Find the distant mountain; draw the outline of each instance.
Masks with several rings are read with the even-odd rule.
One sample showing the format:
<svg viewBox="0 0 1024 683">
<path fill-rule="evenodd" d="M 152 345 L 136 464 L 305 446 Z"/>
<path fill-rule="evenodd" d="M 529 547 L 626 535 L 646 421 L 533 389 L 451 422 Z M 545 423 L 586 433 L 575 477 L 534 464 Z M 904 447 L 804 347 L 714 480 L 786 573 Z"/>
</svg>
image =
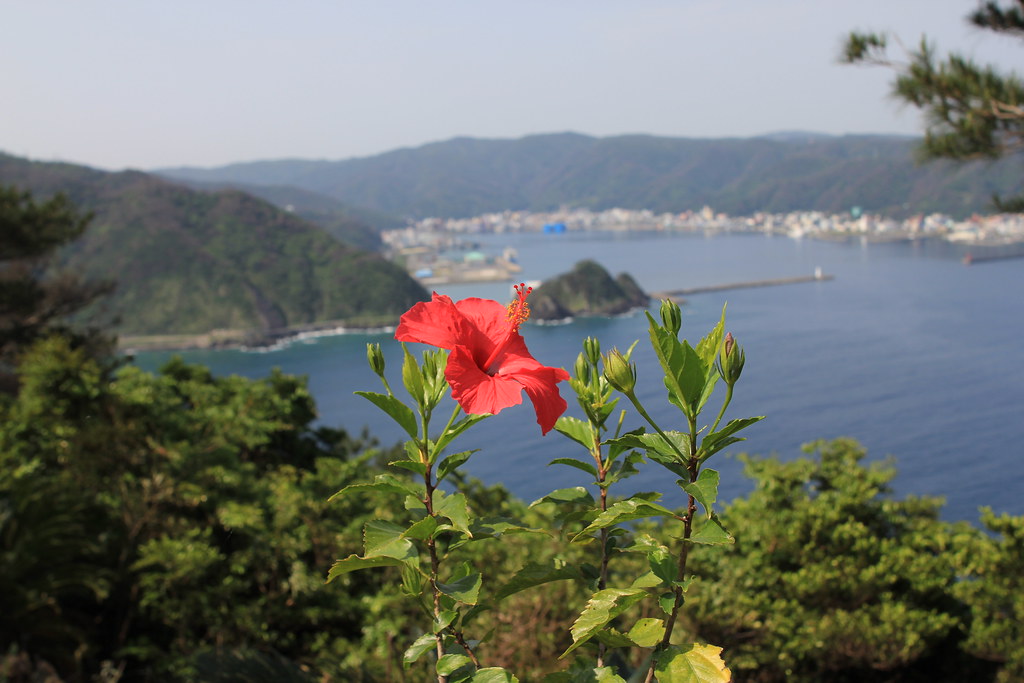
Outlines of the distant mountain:
<svg viewBox="0 0 1024 683">
<path fill-rule="evenodd" d="M 352 206 L 325 195 L 290 186 L 262 185 L 247 183 L 219 181 L 210 182 L 176 179 L 194 189 L 205 191 L 236 189 L 265 200 L 286 211 L 322 227 L 330 234 L 346 244 L 362 249 L 377 251 L 382 245 L 379 231 L 406 226 L 404 220 L 381 212 Z"/>
<path fill-rule="evenodd" d="M 459 138 L 370 157 L 338 161 L 260 161 L 208 169 L 188 168 L 166 169 L 159 173 L 179 179 L 291 186 L 329 196 L 349 204 L 406 217 L 461 217 L 508 209 L 551 210 L 561 207 L 612 208 L 645 208 L 660 212 L 676 212 L 708 206 L 735 215 L 799 210 L 846 211 L 853 207 L 897 217 L 919 212 L 945 212 L 957 217 L 988 210 L 992 193 L 1012 195 L 1019 189 L 1020 169 L 1013 160 L 957 165 L 946 161 L 917 165 L 914 160 L 915 139 L 903 136 L 829 136 L 799 132 L 786 132 L 756 138 L 714 139 L 669 138 L 640 135 L 597 138 L 571 133 L 530 136 L 514 140 Z"/>
<path fill-rule="evenodd" d="M 43 199 L 59 191 L 96 216 L 86 234 L 66 253 L 65 264 L 92 276 L 115 279 L 118 284 L 111 303 L 122 319 L 121 334 L 201 334 L 216 329 L 267 330 L 331 320 L 368 325 L 394 321 L 415 302 L 429 297 L 423 289 L 402 270 L 376 254 L 344 245 L 320 228 L 266 202 L 236 190 L 201 192 L 141 172 L 108 173 L 69 164 L 40 163 L 0 154 L 0 183 L 26 189 Z"/>
</svg>

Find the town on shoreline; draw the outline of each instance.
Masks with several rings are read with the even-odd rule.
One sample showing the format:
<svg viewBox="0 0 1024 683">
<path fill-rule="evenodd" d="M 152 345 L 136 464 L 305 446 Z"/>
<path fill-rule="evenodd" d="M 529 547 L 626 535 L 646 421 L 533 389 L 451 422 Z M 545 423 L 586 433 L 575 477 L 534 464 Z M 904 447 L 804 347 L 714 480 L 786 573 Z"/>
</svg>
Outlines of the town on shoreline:
<svg viewBox="0 0 1024 683">
<path fill-rule="evenodd" d="M 537 232 L 555 233 L 596 231 L 647 232 L 760 233 L 837 241 L 890 242 L 925 239 L 939 239 L 968 247 L 993 248 L 1024 244 L 1024 214 L 975 215 L 963 221 L 943 214 L 920 214 L 901 220 L 865 213 L 858 208 L 842 214 L 808 211 L 775 214 L 760 212 L 744 217 L 734 217 L 705 207 L 699 211 L 656 214 L 652 211 L 616 208 L 600 211 L 576 208 L 547 212 L 509 211 L 489 213 L 467 218 L 427 218 L 408 222 L 407 227 L 381 232 L 387 254 L 425 286 L 462 282 L 498 281 L 512 279 L 520 270 L 514 249 L 505 248 L 500 255 L 484 253 L 471 241 L 471 235 Z"/>
</svg>

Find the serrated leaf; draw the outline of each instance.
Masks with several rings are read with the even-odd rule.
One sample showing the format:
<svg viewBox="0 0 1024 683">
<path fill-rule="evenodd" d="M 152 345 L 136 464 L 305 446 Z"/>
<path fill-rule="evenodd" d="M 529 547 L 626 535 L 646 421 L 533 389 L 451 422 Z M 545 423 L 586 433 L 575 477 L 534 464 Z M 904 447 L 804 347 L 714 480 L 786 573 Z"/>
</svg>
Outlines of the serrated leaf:
<svg viewBox="0 0 1024 683">
<path fill-rule="evenodd" d="M 559 464 L 569 466 L 584 471 L 597 479 L 598 474 L 596 468 L 590 464 L 575 458 L 564 457 L 552 460 L 549 465 Z"/>
<path fill-rule="evenodd" d="M 504 535 L 529 533 L 548 534 L 545 530 L 525 527 L 518 521 L 511 518 L 498 517 L 475 518 L 470 525 L 470 530 L 474 539 L 489 538 L 498 538 Z"/>
<path fill-rule="evenodd" d="M 571 628 L 571 634 L 574 642 L 559 658 L 564 657 L 591 638 L 608 623 L 645 597 L 646 590 L 638 588 L 629 588 L 625 589 L 604 589 L 592 595 L 584 609 Z"/>
<path fill-rule="evenodd" d="M 699 462 L 703 462 L 716 453 L 734 443 L 745 440 L 745 438 L 732 436 L 737 432 L 763 419 L 764 415 L 755 417 L 730 420 L 725 427 L 715 432 L 707 434 L 702 441 L 697 455 Z"/>
<path fill-rule="evenodd" d="M 531 587 L 555 581 L 580 578 L 581 574 L 575 567 L 562 563 L 541 564 L 530 562 L 521 569 L 495 593 L 494 600 L 501 600 L 511 595 Z"/>
<path fill-rule="evenodd" d="M 723 337 L 726 313 L 726 304 L 723 304 L 719 322 L 715 326 L 697 345 L 696 349 L 697 353 L 706 366 L 712 367 L 720 351 Z"/>
<path fill-rule="evenodd" d="M 442 583 L 438 582 L 436 585 L 439 591 L 463 603 L 473 605 L 477 603 L 482 582 L 482 577 L 480 573 L 472 573 L 467 576 L 462 577 L 454 580 L 449 583 Z"/>
<path fill-rule="evenodd" d="M 672 511 L 651 501 L 634 498 L 618 501 L 610 506 L 596 517 L 590 524 L 573 538 L 574 542 L 594 531 L 612 526 L 627 521 L 659 516 L 677 517 Z"/>
<path fill-rule="evenodd" d="M 658 598 L 659 605 L 665 614 L 670 615 L 674 608 L 676 596 L 673 592 L 667 592 L 661 594 Z"/>
<path fill-rule="evenodd" d="M 460 452 L 448 456 L 438 465 L 437 476 L 437 482 L 439 483 L 443 480 L 456 469 L 464 464 L 474 453 L 478 452 L 479 448 L 467 451 Z"/>
<path fill-rule="evenodd" d="M 590 424 L 574 417 L 568 416 L 561 416 L 557 420 L 554 426 L 555 430 L 572 440 L 578 443 L 589 452 L 593 451 L 595 438 Z"/>
<path fill-rule="evenodd" d="M 594 638 L 608 647 L 619 648 L 631 647 L 635 644 L 626 636 L 612 628 L 607 628 L 596 632 Z"/>
<path fill-rule="evenodd" d="M 627 434 L 615 439 L 611 439 L 604 442 L 612 446 L 645 450 L 649 454 L 656 454 L 675 460 L 684 466 L 690 452 L 690 439 L 687 433 L 676 431 L 667 431 L 664 438 L 660 433 Z"/>
<path fill-rule="evenodd" d="M 677 561 L 672 556 L 668 548 L 661 544 L 648 534 L 637 534 L 632 545 L 622 548 L 622 552 L 637 552 L 647 555 L 651 573 L 660 579 L 664 584 L 669 585 L 675 580 L 677 573 Z"/>
<path fill-rule="evenodd" d="M 430 537 L 434 532 L 438 525 L 436 519 L 430 516 L 426 516 L 413 524 L 404 531 L 403 536 L 407 538 L 412 538 L 420 540 L 424 540 Z"/>
<path fill-rule="evenodd" d="M 661 641 L 665 632 L 665 624 L 662 619 L 652 618 L 642 618 L 637 621 L 627 634 L 628 638 L 636 644 L 642 647 L 653 647 Z"/>
<path fill-rule="evenodd" d="M 336 560 L 329 570 L 326 582 L 329 583 L 339 576 L 354 571 L 363 569 L 390 566 L 401 566 L 405 564 L 404 560 L 388 557 L 376 557 L 364 558 L 353 554 L 346 558 Z"/>
<path fill-rule="evenodd" d="M 388 465 L 404 469 L 423 475 L 426 470 L 426 466 L 421 462 L 410 460 L 398 460 L 389 462 Z"/>
<path fill-rule="evenodd" d="M 707 518 L 710 518 L 713 511 L 712 506 L 717 499 L 720 476 L 718 472 L 712 469 L 705 469 L 700 472 L 696 481 L 691 483 L 682 483 L 683 490 L 694 497 L 705 509 Z"/>
<path fill-rule="evenodd" d="M 435 457 L 443 451 L 453 440 L 475 424 L 491 416 L 490 414 L 471 414 L 463 417 L 455 423 L 444 433 L 440 437 L 435 445 L 434 451 Z"/>
<path fill-rule="evenodd" d="M 449 676 L 462 667 L 473 664 L 468 656 L 457 654 L 445 654 L 437 660 L 436 669 L 437 674 L 445 676 Z"/>
<path fill-rule="evenodd" d="M 731 673 L 720 655 L 723 648 L 695 643 L 685 649 L 678 646 L 671 646 L 657 654 L 656 675 L 658 683 L 728 683 L 731 679 Z"/>
<path fill-rule="evenodd" d="M 373 482 L 354 484 L 347 486 L 336 493 L 328 499 L 328 503 L 349 493 L 353 492 L 370 491 L 388 493 L 397 493 L 407 495 L 418 496 L 420 493 L 415 486 L 390 474 L 384 473 L 376 476 Z"/>
<path fill-rule="evenodd" d="M 436 636 L 431 633 L 425 633 L 418 638 L 413 643 L 405 652 L 403 656 L 403 661 L 406 667 L 407 667 L 416 661 L 425 653 L 436 648 L 437 642 Z"/>
<path fill-rule="evenodd" d="M 388 557 L 403 560 L 411 559 L 417 557 L 417 551 L 411 541 L 404 537 L 405 529 L 394 523 L 383 520 L 371 520 L 364 525 L 364 550 L 366 558 L 377 557 Z"/>
<path fill-rule="evenodd" d="M 699 543 L 709 545 L 718 545 L 731 544 L 736 541 L 728 532 L 721 523 L 716 514 L 712 513 L 712 515 L 701 524 L 698 527 L 692 534 L 689 540 L 694 543 Z"/>
<path fill-rule="evenodd" d="M 456 493 L 441 497 L 442 491 L 434 490 L 434 514 L 448 518 L 455 529 L 471 537 L 473 537 L 469 527 L 469 510 L 465 495 L 461 493 Z"/>
<path fill-rule="evenodd" d="M 396 397 L 374 392 L 357 391 L 353 393 L 370 401 L 393 419 L 411 438 L 416 439 L 418 435 L 416 417 L 413 411 Z"/>
<path fill-rule="evenodd" d="M 669 401 L 678 406 L 689 417 L 696 416 L 696 407 L 704 387 L 708 371 L 707 365 L 687 341 L 680 342 L 672 333 L 658 325 L 648 311 L 649 329 L 652 344 L 664 372 L 664 382 L 669 394 Z"/>
<path fill-rule="evenodd" d="M 498 667 L 488 667 L 477 670 L 470 679 L 470 683 L 519 683 L 519 679 L 505 669 Z"/>
<path fill-rule="evenodd" d="M 545 503 L 564 504 L 581 504 L 590 507 L 594 506 L 595 502 L 593 497 L 583 486 L 569 488 L 559 489 L 531 503 L 530 508 Z"/>
</svg>

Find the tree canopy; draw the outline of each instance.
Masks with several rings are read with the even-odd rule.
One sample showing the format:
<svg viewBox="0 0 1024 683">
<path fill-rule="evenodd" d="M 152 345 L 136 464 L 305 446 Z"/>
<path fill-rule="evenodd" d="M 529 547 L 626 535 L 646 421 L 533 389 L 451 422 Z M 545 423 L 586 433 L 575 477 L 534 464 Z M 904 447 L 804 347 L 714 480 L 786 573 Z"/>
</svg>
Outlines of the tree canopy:
<svg viewBox="0 0 1024 683">
<path fill-rule="evenodd" d="M 1016 73 L 1003 71 L 993 65 L 979 64 L 957 53 L 940 57 L 932 44 L 923 38 L 917 49 L 908 53 L 909 62 L 901 63 L 890 58 L 887 49 L 893 37 L 884 33 L 853 33 L 847 38 L 842 56 L 843 62 L 883 65 L 897 70 L 892 92 L 897 98 L 922 110 L 927 120 L 924 140 L 919 149 L 923 159 L 946 158 L 965 160 L 1015 155 L 1024 150 L 1024 82 Z M 1024 0 L 1017 0 L 1007 6 L 987 1 L 966 18 L 972 25 L 997 33 L 1024 39 Z M 1007 200 L 993 194 L 993 201 L 997 209 L 1005 211 L 1024 211 L 1024 194 Z"/>
</svg>

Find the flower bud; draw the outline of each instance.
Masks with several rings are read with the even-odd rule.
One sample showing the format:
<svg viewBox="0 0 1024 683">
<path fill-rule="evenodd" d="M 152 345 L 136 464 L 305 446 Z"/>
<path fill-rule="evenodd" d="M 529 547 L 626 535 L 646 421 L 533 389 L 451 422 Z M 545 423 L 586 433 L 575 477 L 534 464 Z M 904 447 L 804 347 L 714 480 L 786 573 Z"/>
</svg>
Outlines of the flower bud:
<svg viewBox="0 0 1024 683">
<path fill-rule="evenodd" d="M 580 353 L 576 360 L 574 368 L 577 379 L 584 384 L 589 383 L 591 375 L 591 365 L 584 354 Z"/>
<path fill-rule="evenodd" d="M 598 339 L 588 336 L 583 342 L 584 351 L 591 364 L 596 367 L 601 357 L 600 347 L 600 343 Z"/>
<path fill-rule="evenodd" d="M 385 360 L 379 343 L 368 344 L 367 345 L 367 357 L 368 363 L 371 368 L 378 376 L 383 377 L 385 369 Z"/>
<path fill-rule="evenodd" d="M 742 348 L 737 345 L 731 333 L 727 333 L 723 342 L 718 364 L 720 373 L 723 379 L 731 386 L 739 379 L 745 362 L 745 354 Z"/>
<path fill-rule="evenodd" d="M 661 302 L 660 313 L 664 327 L 671 332 L 674 336 L 678 336 L 681 326 L 681 314 L 680 307 L 673 301 L 666 299 Z"/>
<path fill-rule="evenodd" d="M 629 362 L 616 347 L 608 355 L 604 356 L 604 376 L 612 387 L 628 396 L 632 393 L 635 387 L 637 378 L 635 365 Z"/>
</svg>

